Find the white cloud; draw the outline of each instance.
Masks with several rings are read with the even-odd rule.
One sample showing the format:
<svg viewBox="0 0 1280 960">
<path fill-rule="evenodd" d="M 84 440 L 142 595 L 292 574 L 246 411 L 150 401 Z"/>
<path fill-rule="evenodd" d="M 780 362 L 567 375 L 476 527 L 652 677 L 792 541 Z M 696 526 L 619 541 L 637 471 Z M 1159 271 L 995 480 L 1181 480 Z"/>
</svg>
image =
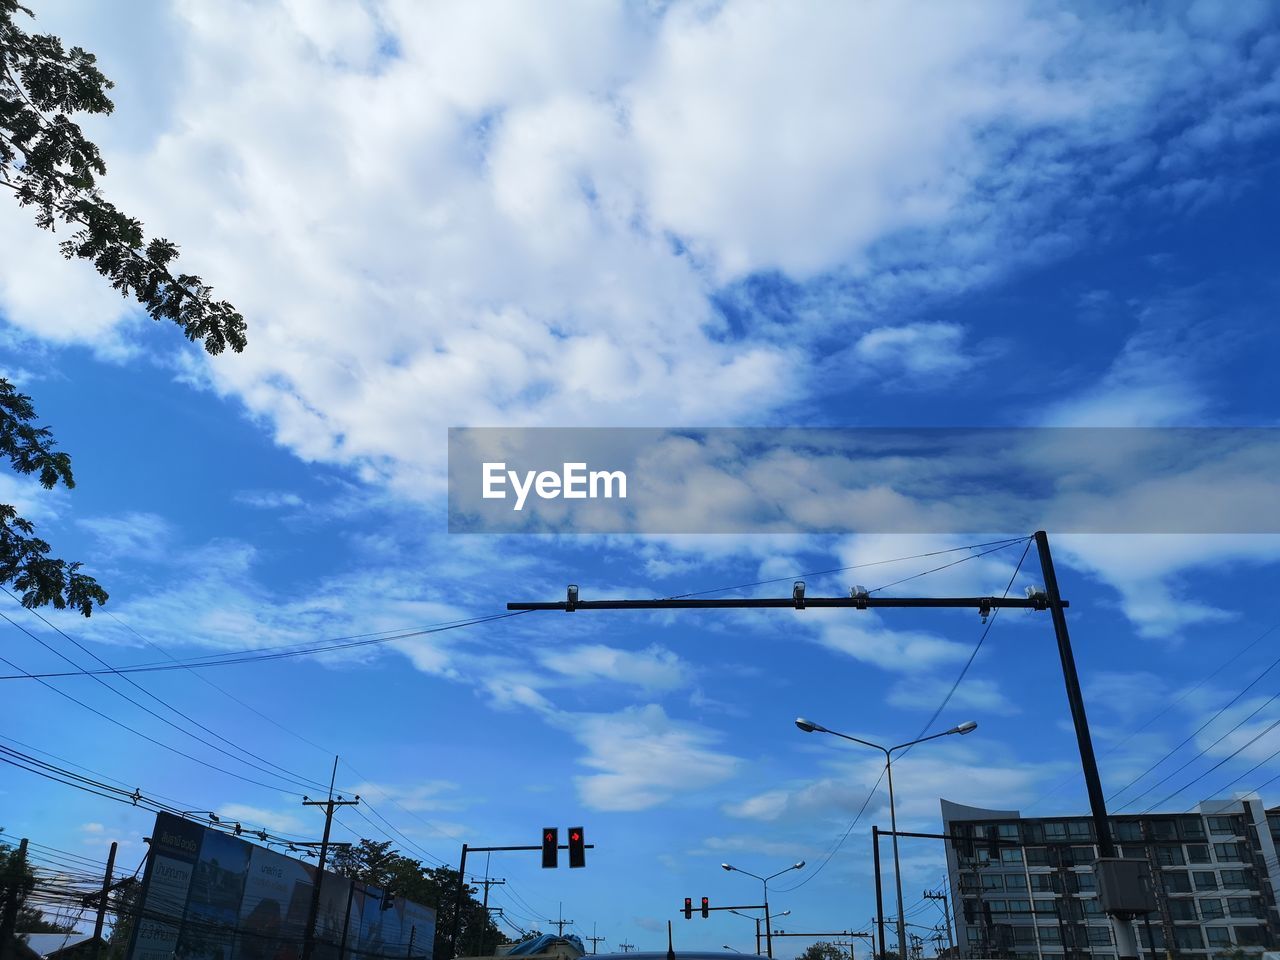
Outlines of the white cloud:
<svg viewBox="0 0 1280 960">
<path fill-rule="evenodd" d="M 246 830 L 252 825 L 254 829 L 264 828 L 269 832 L 295 835 L 309 833 L 315 826 L 310 820 L 305 820 L 293 811 L 236 803 L 221 805 L 214 811 L 222 821 L 229 823 L 240 823 Z"/>
<path fill-rule="evenodd" d="M 1002 684 L 992 680 L 967 676 L 951 697 L 949 706 L 955 708 L 970 708 L 982 714 L 1008 715 L 1017 713 L 1021 710 L 1006 694 Z M 889 690 L 885 700 L 891 705 L 906 709 L 934 709 L 951 689 L 952 680 L 941 678 L 923 679 L 898 680 Z"/>
<path fill-rule="evenodd" d="M 236 502 L 252 507 L 263 509 L 297 508 L 304 505 L 303 499 L 295 493 L 284 491 L 259 490 L 239 491 L 234 498 Z"/>
<path fill-rule="evenodd" d="M 163 518 L 155 514 L 140 512 L 134 512 L 120 516 L 98 517 L 78 520 L 76 524 L 91 533 L 95 538 L 98 551 L 107 558 L 116 558 L 154 560 L 164 555 L 173 533 L 171 525 Z"/>
<path fill-rule="evenodd" d="M 845 615 L 839 621 L 829 618 L 818 631 L 819 642 L 832 649 L 890 671 L 915 673 L 943 664 L 963 662 L 969 655 L 973 645 L 960 643 L 923 631 L 892 630 L 881 626 L 873 613 L 864 610 L 853 614 L 848 611 L 839 611 Z"/>
<path fill-rule="evenodd" d="M 1192 579 L 1198 570 L 1217 572 L 1273 562 L 1280 557 L 1280 535 L 1149 535 L 1062 535 L 1054 538 L 1054 546 L 1071 566 L 1112 585 L 1120 595 L 1121 608 L 1141 636 L 1159 639 L 1177 638 L 1185 627 L 1231 621 L 1236 614 L 1200 600 Z"/>
<path fill-rule="evenodd" d="M 922 750 L 894 762 L 893 769 L 898 822 L 935 823 L 939 815 L 938 797 L 977 806 L 1012 808 L 1032 798 L 1045 779 L 1061 774 L 1064 764 L 999 762 L 973 746 L 951 742 L 931 756 Z M 766 790 L 725 806 L 725 813 L 740 818 L 780 824 L 812 823 L 815 819 L 847 824 L 862 808 L 878 779 L 880 786 L 862 814 L 868 823 L 888 807 L 887 788 L 881 776 L 885 763 L 873 755 L 865 759 L 839 759 L 827 762 L 831 774 Z M 866 737 L 875 743 L 874 734 Z M 844 745 L 836 745 L 845 754 Z"/>
<path fill-rule="evenodd" d="M 547 669 L 566 678 L 578 681 L 589 681 L 595 679 L 632 684 L 648 690 L 669 690 L 677 688 L 688 682 L 689 667 L 674 652 L 655 645 L 640 651 L 631 651 L 600 644 L 588 644 L 542 651 L 538 655 L 538 660 Z"/>
<path fill-rule="evenodd" d="M 613 811 L 636 811 L 656 806 L 679 794 L 714 786 L 733 776 L 741 761 L 736 757 L 713 749 L 717 737 L 703 728 L 674 721 L 656 704 L 625 709 L 613 714 L 569 714 L 561 719 L 588 752 L 579 762 L 597 772 L 574 778 L 582 801 L 590 809 Z"/>
<path fill-rule="evenodd" d="M 943 325 L 885 326 L 883 306 L 965 288 L 1072 242 L 1070 228 L 1045 222 L 1078 182 L 1112 190 L 1124 183 L 1114 161 L 1161 127 L 1171 106 L 1257 122 L 1263 107 L 1232 98 L 1253 81 L 1243 57 L 1221 44 L 1240 28 L 1206 15 L 1156 22 L 1150 13 L 1063 12 L 1028 3 L 790 5 L 741 0 L 716 5 L 580 3 L 556 18 L 517 4 L 427 8 L 403 1 L 321 6 L 290 2 L 209 7 L 191 2 L 141 18 L 164 39 L 161 56 L 136 57 L 138 25 L 95 14 L 91 3 L 41 12 L 40 26 L 97 50 L 120 77 L 118 116 L 87 123 L 105 144 L 108 195 L 159 233 L 183 242 L 183 266 L 198 270 L 249 317 L 250 350 L 209 361 L 209 378 L 301 458 L 350 465 L 410 498 L 438 496 L 444 463 L 438 430 L 459 423 L 735 423 L 762 417 L 813 390 L 807 339 L 750 314 L 742 331 L 729 331 L 708 297 L 753 270 L 835 278 L 801 311 L 803 324 L 921 374 L 962 367 L 960 333 Z M 23 262 L 5 273 L 0 300 L 9 323 L 54 343 L 81 342 L 120 354 L 141 322 L 84 264 L 67 264 L 21 215 L 0 220 L 0 231 Z M 1186 410 L 1168 396 L 1126 394 L 1171 418 Z"/>
<path fill-rule="evenodd" d="M 891 374 L 900 371 L 912 376 L 936 379 L 968 369 L 976 361 L 963 353 L 964 330 L 960 325 L 949 323 L 915 323 L 891 327 L 878 327 L 867 332 L 855 344 L 853 351 L 858 359 Z"/>
</svg>

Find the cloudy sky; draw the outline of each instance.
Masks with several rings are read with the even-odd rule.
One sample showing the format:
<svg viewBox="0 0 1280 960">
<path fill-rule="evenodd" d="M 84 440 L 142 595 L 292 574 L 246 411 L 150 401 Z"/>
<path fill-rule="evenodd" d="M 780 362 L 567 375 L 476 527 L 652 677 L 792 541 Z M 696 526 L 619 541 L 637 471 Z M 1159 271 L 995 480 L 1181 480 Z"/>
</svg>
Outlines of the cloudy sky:
<svg viewBox="0 0 1280 960">
<path fill-rule="evenodd" d="M 107 160 L 106 195 L 182 248 L 182 260 L 246 315 L 250 344 L 242 355 L 208 358 L 119 297 L 12 204 L 0 206 L 0 371 L 29 394 L 75 464 L 77 489 L 48 493 L 0 473 L 0 501 L 18 504 L 63 555 L 85 560 L 113 597 L 93 620 L 48 615 L 63 635 L 0 595 L 6 673 L 92 664 L 71 638 L 113 665 L 414 629 L 499 612 L 509 599 L 559 599 L 572 581 L 587 595 L 661 596 L 780 579 L 745 592 L 779 596 L 802 574 L 814 594 L 885 585 L 939 565 L 938 556 L 822 574 L 1031 531 L 979 529 L 968 535 L 511 537 L 450 535 L 444 520 L 449 426 L 1269 426 L 1275 424 L 1277 148 L 1280 118 L 1280 22 L 1267 2 L 1151 4 L 1121 13 L 1102 3 L 458 2 L 304 0 L 103 4 L 34 2 L 38 26 L 95 51 L 115 84 L 115 114 L 83 121 Z M 542 825 L 586 825 L 589 869 L 541 872 L 530 857 L 493 859 L 494 901 L 525 929 L 562 909 L 580 931 L 654 948 L 684 896 L 749 903 L 759 887 L 717 867 L 724 859 L 763 875 L 805 858 L 770 897 L 791 930 L 865 929 L 872 910 L 868 828 L 889 818 L 875 754 L 795 730 L 796 714 L 883 743 L 919 735 L 986 631 L 976 613 L 822 612 L 533 615 L 306 658 L 132 677 L 186 719 L 118 679 L 0 680 L 0 742 L 253 825 L 313 838 L 322 824 L 289 777 L 323 781 L 337 752 L 340 786 L 370 803 L 341 817 L 339 838 L 389 835 L 408 853 L 455 863 L 461 845 L 534 843 Z M 1263 536 L 1060 536 L 1054 540 L 1104 778 L 1117 810 L 1178 809 L 1279 775 L 1275 673 L 1235 697 L 1272 662 L 1279 539 Z M 975 718 L 978 733 L 921 747 L 894 769 L 901 815 L 915 829 L 938 826 L 938 798 L 1050 813 L 1085 809 L 1049 620 L 1043 614 L 1001 614 L 932 729 Z M 98 858 L 115 838 L 131 870 L 151 822 L 141 813 L 7 767 L 0 771 L 0 828 Z M 996 594 L 1040 580 L 1021 543 L 893 588 L 898 592 Z M 903 850 L 910 920 L 931 927 L 938 912 L 918 894 L 942 875 L 940 850 L 914 843 Z M 722 914 L 675 927 L 686 947 L 749 946 L 751 923 Z"/>
</svg>

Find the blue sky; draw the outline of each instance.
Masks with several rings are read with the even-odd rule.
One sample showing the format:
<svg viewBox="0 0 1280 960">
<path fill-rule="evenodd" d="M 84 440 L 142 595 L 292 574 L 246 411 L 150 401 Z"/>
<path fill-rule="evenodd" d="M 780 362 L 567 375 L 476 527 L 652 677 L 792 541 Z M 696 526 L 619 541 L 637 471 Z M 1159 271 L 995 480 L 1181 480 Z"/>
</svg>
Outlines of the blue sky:
<svg viewBox="0 0 1280 960">
<path fill-rule="evenodd" d="M 84 124 L 105 150 L 108 196 L 183 247 L 183 260 L 246 314 L 251 344 L 243 355 L 208 359 L 125 303 L 12 206 L 0 210 L 0 370 L 28 392 L 74 462 L 78 488 L 49 494 L 0 474 L 0 501 L 17 503 L 65 556 L 84 559 L 113 596 L 101 615 L 48 619 L 113 664 L 156 659 L 139 635 L 178 657 L 391 630 L 498 612 L 509 599 L 558 599 L 571 581 L 593 596 L 683 593 L 929 552 L 1023 530 L 957 536 L 471 537 L 445 533 L 445 433 L 450 426 L 772 426 L 1273 425 L 1280 25 L 1266 3 L 1195 3 L 1120 13 L 1105 4 L 563 4 L 554 20 L 538 5 L 263 2 L 136 6 L 126 18 L 87 2 L 36 6 L 40 26 L 97 52 L 115 87 L 116 114 Z M 684 896 L 748 902 L 758 889 L 719 862 L 766 874 L 803 857 L 810 868 L 776 881 L 787 929 L 864 929 L 873 909 L 868 828 L 889 818 L 880 792 L 838 848 L 878 776 L 876 756 L 796 731 L 796 714 L 880 742 L 913 738 L 944 697 L 983 630 L 975 613 L 539 614 L 327 656 L 205 671 L 250 709 L 186 672 L 137 675 L 137 682 L 227 739 L 314 781 L 342 754 L 339 781 L 394 825 L 405 852 L 456 862 L 460 844 L 533 843 L 542 825 L 586 825 L 589 869 L 540 872 L 532 858 L 494 860 L 495 900 L 524 928 L 563 908 L 581 931 L 655 948 Z M 1273 593 L 1280 539 L 1264 536 L 1054 537 L 1105 784 L 1114 791 L 1173 749 L 1272 661 Z M 977 719 L 978 733 L 921 747 L 894 770 L 903 823 L 936 828 L 939 798 L 1051 813 L 1085 808 L 1048 618 L 1001 615 L 937 725 Z M 317 837 L 321 823 L 290 791 L 247 783 L 179 758 L 28 681 L 1 680 L 0 735 L 153 792 L 285 833 Z M 116 839 L 131 870 L 149 817 L 9 768 L 0 774 L 0 827 L 95 857 Z M 1206 769 L 1278 718 L 1271 674 L 1118 802 L 1140 811 Z M 151 736 L 254 779 L 261 774 L 199 745 L 85 677 L 50 682 Z M 1271 732 L 1164 806 L 1185 810 L 1264 762 L 1231 789 L 1249 789 L 1280 773 Z M 922 593 L 1001 593 L 1018 560 L 1019 546 L 912 583 Z M 748 947 L 747 920 L 678 921 L 677 944 Z M 932 565 L 920 559 L 868 573 L 808 577 L 813 594 L 881 584 Z M 944 871 L 940 850 L 904 848 L 909 907 Z M 25 670 L 57 669 L 59 659 L 6 622 L 2 653 Z M 3 596 L 0 611 L 82 664 L 86 656 Z M 340 837 L 386 835 L 381 826 L 344 813 Z M 1142 799 L 1140 792 L 1189 759 L 1193 764 Z"/>
</svg>

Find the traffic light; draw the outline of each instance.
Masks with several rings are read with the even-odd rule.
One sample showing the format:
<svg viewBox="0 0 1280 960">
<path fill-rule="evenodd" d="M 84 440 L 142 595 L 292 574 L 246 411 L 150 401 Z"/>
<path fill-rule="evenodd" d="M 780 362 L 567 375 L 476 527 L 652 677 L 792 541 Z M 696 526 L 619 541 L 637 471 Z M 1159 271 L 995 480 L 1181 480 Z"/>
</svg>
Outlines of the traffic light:
<svg viewBox="0 0 1280 960">
<path fill-rule="evenodd" d="M 569 868 L 580 868 L 585 866 L 585 844 L 583 827 L 570 827 L 568 840 L 569 856 Z"/>
<path fill-rule="evenodd" d="M 701 914 L 703 918 L 709 918 L 709 898 L 705 896 L 701 898 Z"/>
<path fill-rule="evenodd" d="M 686 897 L 684 900 L 684 905 L 683 912 L 686 919 L 691 919 L 692 915 L 692 898 Z"/>
<path fill-rule="evenodd" d="M 558 827 L 547 827 L 542 832 L 542 868 L 556 868 L 558 864 Z"/>
</svg>

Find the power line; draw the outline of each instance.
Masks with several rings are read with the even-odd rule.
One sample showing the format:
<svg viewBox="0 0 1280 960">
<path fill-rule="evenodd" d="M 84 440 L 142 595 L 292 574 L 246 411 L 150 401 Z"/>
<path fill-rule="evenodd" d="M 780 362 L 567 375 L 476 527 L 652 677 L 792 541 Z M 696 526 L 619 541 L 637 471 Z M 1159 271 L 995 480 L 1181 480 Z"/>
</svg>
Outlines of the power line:
<svg viewBox="0 0 1280 960">
<path fill-rule="evenodd" d="M 747 583 L 670 596 L 664 599 L 684 599 L 772 584 L 791 581 L 795 579 L 827 575 L 884 565 L 937 556 L 960 551 L 976 549 L 997 544 L 1010 544 L 1018 542 L 1024 538 L 1009 538 L 1004 540 L 991 541 L 923 553 L 915 555 L 874 561 L 817 571 L 795 574 L 791 576 L 755 581 Z"/>
<path fill-rule="evenodd" d="M 368 639 L 351 641 L 322 647 L 314 647 L 261 655 L 253 649 L 218 655 L 224 659 L 201 658 L 167 663 L 159 662 L 99 670 L 85 670 L 50 672 L 35 674 L 24 672 L 14 675 L 0 675 L 0 680 L 40 679 L 87 675 L 117 675 L 148 672 L 158 672 L 271 661 L 333 652 L 337 650 L 361 647 L 454 630 L 522 615 L 528 611 L 516 611 L 489 615 L 451 622 L 435 627 Z"/>
<path fill-rule="evenodd" d="M 263 758 L 217 733 L 146 689 L 126 675 L 124 681 L 178 716 L 245 754 L 282 771 L 287 775 L 284 779 L 306 788 L 324 785 L 301 778 L 282 767 Z M 282 776 L 259 764 L 248 761 L 174 723 L 115 688 L 99 677 L 94 676 L 95 682 L 143 710 L 153 717 L 231 759 L 272 776 Z M 108 668 L 114 669 L 109 663 L 50 622 L 36 610 L 28 611 L 78 648 Z M 21 630 L 38 643 L 72 665 L 78 667 L 79 665 L 43 640 L 0 612 L 0 616 Z M 0 586 L 1 590 L 12 598 L 17 604 L 21 602 L 6 588 Z"/>
<path fill-rule="evenodd" d="M 843 845 L 862 816 L 885 776 L 883 769 L 844 833 L 815 869 L 802 880 L 790 887 L 778 888 L 780 892 L 788 892 L 801 888 L 821 872 Z M 917 736 L 922 736 L 926 733 L 949 702 L 965 677 L 992 628 L 1000 609 L 996 607 L 992 612 L 972 652 L 950 689 Z M 1032 538 L 1022 537 L 999 542 L 1006 546 L 1025 541 L 1024 551 L 1004 591 L 1005 597 L 1013 585 L 1030 548 Z M 952 564 L 948 564 L 936 569 L 942 569 Z M 901 756 L 909 752 L 909 747 Z"/>
</svg>

